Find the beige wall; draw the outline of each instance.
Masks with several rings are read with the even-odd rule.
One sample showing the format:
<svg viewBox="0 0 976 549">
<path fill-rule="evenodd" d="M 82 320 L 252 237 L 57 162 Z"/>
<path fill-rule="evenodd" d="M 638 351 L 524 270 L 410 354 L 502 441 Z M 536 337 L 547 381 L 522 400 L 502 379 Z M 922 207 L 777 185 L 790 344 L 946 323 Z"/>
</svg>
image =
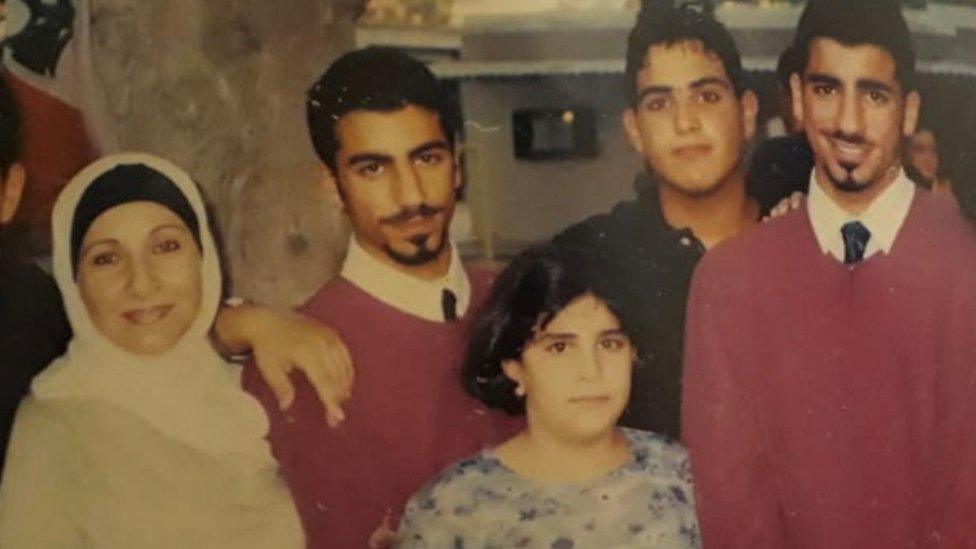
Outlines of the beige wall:
<svg viewBox="0 0 976 549">
<path fill-rule="evenodd" d="M 569 224 L 596 213 L 607 211 L 618 201 L 632 196 L 632 182 L 639 165 L 638 158 L 627 143 L 619 122 L 619 114 L 624 103 L 616 76 L 573 76 L 523 79 L 491 79 L 466 81 L 461 84 L 462 103 L 467 121 L 465 127 L 468 147 L 472 150 L 468 165 L 468 184 L 476 225 L 481 230 L 491 230 L 503 254 L 510 243 L 525 243 L 547 239 Z M 590 105 L 596 112 L 601 155 L 592 159 L 556 161 L 529 161 L 516 159 L 513 151 L 511 113 L 515 109 L 557 107 L 566 105 Z"/>
</svg>

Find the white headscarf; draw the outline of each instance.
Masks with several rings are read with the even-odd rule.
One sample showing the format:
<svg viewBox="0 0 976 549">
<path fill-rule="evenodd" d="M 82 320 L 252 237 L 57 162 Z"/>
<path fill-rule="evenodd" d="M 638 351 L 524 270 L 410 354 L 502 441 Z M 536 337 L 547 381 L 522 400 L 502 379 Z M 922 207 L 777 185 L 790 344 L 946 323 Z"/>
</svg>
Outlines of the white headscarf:
<svg viewBox="0 0 976 549">
<path fill-rule="evenodd" d="M 238 454 L 253 457 L 262 466 L 274 461 L 265 438 L 269 427 L 268 420 L 259 403 L 241 389 L 239 367 L 226 363 L 213 348 L 208 335 L 218 309 L 221 295 L 221 276 L 217 251 L 208 224 L 204 204 L 198 189 L 187 174 L 169 162 L 147 154 L 128 153 L 106 156 L 86 167 L 63 190 L 54 207 L 52 222 L 54 275 L 63 297 L 65 309 L 74 334 L 66 354 L 51 364 L 32 384 L 33 395 L 38 400 L 78 399 L 112 404 L 135 414 L 167 436 L 212 455 Z M 192 325 L 171 349 L 156 355 L 138 355 L 122 349 L 103 336 L 92 322 L 75 281 L 71 250 L 71 231 L 78 204 L 85 191 L 97 178 L 119 165 L 143 164 L 167 177 L 185 196 L 197 218 L 202 255 L 201 272 L 202 294 L 200 309 Z"/>
</svg>

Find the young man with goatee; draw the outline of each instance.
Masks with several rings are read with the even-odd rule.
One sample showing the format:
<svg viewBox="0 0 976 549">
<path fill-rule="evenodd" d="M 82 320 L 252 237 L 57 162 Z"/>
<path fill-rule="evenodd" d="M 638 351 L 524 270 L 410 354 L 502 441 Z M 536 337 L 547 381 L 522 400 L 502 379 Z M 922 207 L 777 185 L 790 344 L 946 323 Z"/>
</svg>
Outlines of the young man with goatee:
<svg viewBox="0 0 976 549">
<path fill-rule="evenodd" d="M 424 64 L 396 50 L 375 47 L 348 53 L 335 62 L 311 88 L 307 100 L 308 124 L 314 149 L 327 169 L 354 228 L 341 274 L 325 285 L 300 310 L 334 328 L 346 343 L 356 366 L 356 383 L 344 408 L 346 420 L 334 429 L 323 423 L 317 398 L 310 384 L 297 378 L 295 405 L 280 412 L 266 387 L 252 374 L 244 383 L 263 400 L 271 417 L 270 440 L 297 504 L 310 548 L 346 548 L 387 545 L 394 540 L 393 527 L 406 500 L 425 480 L 457 459 L 507 438 L 513 428 L 506 416 L 489 412 L 461 389 L 459 368 L 468 324 L 477 306 L 485 300 L 492 279 L 486 272 L 466 269 L 447 233 L 460 183 L 455 139 L 460 121 L 457 107 Z"/>
<path fill-rule="evenodd" d="M 843 548 L 976 547 L 976 421 L 976 235 L 952 207 L 908 181 L 901 166 L 901 140 L 914 132 L 919 109 L 912 40 L 897 1 L 812 0 L 801 17 L 794 44 L 802 60 L 791 80 L 794 114 L 802 121 L 815 157 L 807 205 L 709 253 L 695 273 L 689 304 L 684 389 L 684 440 L 690 450 L 704 546 L 763 548 Z"/>
</svg>

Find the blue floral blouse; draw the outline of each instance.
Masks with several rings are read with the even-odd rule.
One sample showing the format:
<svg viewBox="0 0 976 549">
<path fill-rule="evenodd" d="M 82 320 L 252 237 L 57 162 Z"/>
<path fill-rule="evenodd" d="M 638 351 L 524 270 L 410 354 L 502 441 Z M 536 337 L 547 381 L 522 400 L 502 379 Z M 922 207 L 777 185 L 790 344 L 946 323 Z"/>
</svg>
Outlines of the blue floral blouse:
<svg viewBox="0 0 976 549">
<path fill-rule="evenodd" d="M 637 430 L 621 429 L 632 445 L 633 459 L 605 476 L 585 484 L 545 484 L 520 476 L 508 468 L 489 451 L 458 462 L 435 477 L 408 502 L 400 527 L 398 547 L 410 548 L 545 548 L 560 549 L 637 547 L 642 548 L 700 548 L 700 539 L 693 498 L 687 454 L 681 445 L 662 436 Z"/>
</svg>

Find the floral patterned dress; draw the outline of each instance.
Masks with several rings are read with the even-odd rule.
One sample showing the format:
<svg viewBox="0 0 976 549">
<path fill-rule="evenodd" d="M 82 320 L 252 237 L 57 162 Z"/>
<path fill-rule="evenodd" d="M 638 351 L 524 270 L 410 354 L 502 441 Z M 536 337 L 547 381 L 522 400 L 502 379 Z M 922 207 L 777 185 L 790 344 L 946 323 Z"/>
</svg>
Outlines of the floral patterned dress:
<svg viewBox="0 0 976 549">
<path fill-rule="evenodd" d="M 621 429 L 631 444 L 633 459 L 601 478 L 582 484 L 557 484 L 537 482 L 516 474 L 489 451 L 456 463 L 434 478 L 409 501 L 400 525 L 399 548 L 547 548 L 560 549 L 637 547 L 642 548 L 699 548 L 701 544 L 695 511 L 687 454 L 681 445 L 663 436 L 637 430 Z"/>
</svg>

